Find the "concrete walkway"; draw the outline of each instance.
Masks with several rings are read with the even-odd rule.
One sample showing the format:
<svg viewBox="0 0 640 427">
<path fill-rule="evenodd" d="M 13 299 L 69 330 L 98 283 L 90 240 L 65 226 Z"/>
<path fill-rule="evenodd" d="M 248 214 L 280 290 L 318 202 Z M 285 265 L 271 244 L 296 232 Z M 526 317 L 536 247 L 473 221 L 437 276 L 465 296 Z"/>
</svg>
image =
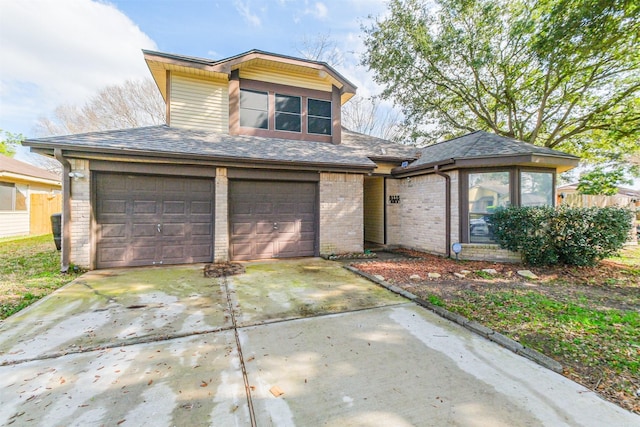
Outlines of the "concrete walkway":
<svg viewBox="0 0 640 427">
<path fill-rule="evenodd" d="M 249 263 L 245 274 L 224 279 L 204 279 L 201 265 L 90 272 L 35 305 L 0 323 L 0 425 L 46 426 L 319 426 L 518 426 L 562 426 L 640 425 L 640 418 L 606 401 L 575 383 L 462 328 L 342 268 L 339 263 L 315 259 Z"/>
</svg>

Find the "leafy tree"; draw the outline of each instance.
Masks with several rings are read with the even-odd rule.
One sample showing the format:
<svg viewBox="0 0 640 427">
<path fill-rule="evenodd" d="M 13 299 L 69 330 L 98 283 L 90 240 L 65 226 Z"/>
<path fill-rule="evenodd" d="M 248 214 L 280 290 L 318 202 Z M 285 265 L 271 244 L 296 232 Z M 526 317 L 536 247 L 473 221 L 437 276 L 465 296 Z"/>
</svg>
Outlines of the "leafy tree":
<svg viewBox="0 0 640 427">
<path fill-rule="evenodd" d="M 407 123 L 415 136 L 435 140 L 479 129 L 541 145 L 575 153 L 590 161 L 622 163 L 629 154 L 640 152 L 640 50 L 640 3 L 633 0 L 436 0 L 436 4 L 419 0 L 390 0 L 388 14 L 364 28 L 366 52 L 361 61 L 373 70 L 375 80 L 386 87 L 381 95 L 401 106 Z"/>
<path fill-rule="evenodd" d="M 24 136 L 20 134 L 15 134 L 5 131 L 0 130 L 3 135 L 0 140 L 0 154 L 4 155 L 8 157 L 13 157 L 16 152 L 16 146 L 20 145 L 23 139 L 24 141 Z"/>
<path fill-rule="evenodd" d="M 56 108 L 52 118 L 40 117 L 37 126 L 37 133 L 44 135 L 52 135 L 69 134 L 155 125 L 165 123 L 165 104 L 154 83 L 150 78 L 141 80 L 127 80 L 122 84 L 108 86 L 101 90 L 86 103 L 82 106 L 72 105 L 62 105 Z"/>
<path fill-rule="evenodd" d="M 625 172 L 623 168 L 617 168 L 607 171 L 600 167 L 598 167 L 587 173 L 583 174 L 580 178 L 577 189 L 580 194 L 593 195 L 614 195 L 618 193 L 618 186 L 626 184 L 630 184 L 633 182 L 625 177 Z"/>
</svg>

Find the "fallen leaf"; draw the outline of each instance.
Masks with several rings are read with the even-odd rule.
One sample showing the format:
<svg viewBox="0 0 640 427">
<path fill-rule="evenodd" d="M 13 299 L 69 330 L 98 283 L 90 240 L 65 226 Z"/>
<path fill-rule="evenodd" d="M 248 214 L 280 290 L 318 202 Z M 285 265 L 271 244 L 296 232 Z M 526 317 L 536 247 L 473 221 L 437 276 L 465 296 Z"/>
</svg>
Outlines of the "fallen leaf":
<svg viewBox="0 0 640 427">
<path fill-rule="evenodd" d="M 284 394 L 284 391 L 277 386 L 272 386 L 269 391 L 275 396 L 273 397 L 278 397 Z"/>
</svg>

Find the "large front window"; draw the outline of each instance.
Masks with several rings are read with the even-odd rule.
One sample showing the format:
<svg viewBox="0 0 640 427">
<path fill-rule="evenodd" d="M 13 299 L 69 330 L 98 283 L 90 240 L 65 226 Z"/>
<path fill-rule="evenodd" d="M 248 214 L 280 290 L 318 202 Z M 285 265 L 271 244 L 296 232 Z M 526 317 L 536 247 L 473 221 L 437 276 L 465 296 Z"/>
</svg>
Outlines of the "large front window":
<svg viewBox="0 0 640 427">
<path fill-rule="evenodd" d="M 522 171 L 520 174 L 520 206 L 553 206 L 553 174 L 548 172 L 538 172 Z"/>
<path fill-rule="evenodd" d="M 462 241 L 470 243 L 495 243 L 491 219 L 494 212 L 499 208 L 506 207 L 512 204 L 518 206 L 554 206 L 554 172 L 547 170 L 536 170 L 513 167 L 500 170 L 483 170 L 471 171 L 463 175 L 466 179 L 466 195 L 468 203 L 464 206 L 462 214 L 466 221 L 462 227 L 463 234 Z"/>
<path fill-rule="evenodd" d="M 473 173 L 469 174 L 469 181 L 468 194 L 469 206 L 468 210 L 469 218 L 468 226 L 469 232 L 469 242 L 474 243 L 494 243 L 491 221 L 491 217 L 497 208 L 509 206 L 511 199 L 510 173 L 506 171 L 502 172 L 493 172 Z"/>
</svg>

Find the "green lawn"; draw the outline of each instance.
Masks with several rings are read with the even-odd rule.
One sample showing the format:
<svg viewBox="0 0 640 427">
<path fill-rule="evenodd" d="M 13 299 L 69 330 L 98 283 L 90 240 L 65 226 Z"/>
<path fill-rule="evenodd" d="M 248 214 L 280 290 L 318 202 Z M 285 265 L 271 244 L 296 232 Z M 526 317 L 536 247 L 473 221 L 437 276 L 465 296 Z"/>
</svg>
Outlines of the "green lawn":
<svg viewBox="0 0 640 427">
<path fill-rule="evenodd" d="M 42 235 L 44 236 L 0 239 L 0 319 L 4 319 L 57 289 L 75 278 L 76 273 L 60 274 L 60 252 L 56 250 L 52 235 Z"/>
</svg>

